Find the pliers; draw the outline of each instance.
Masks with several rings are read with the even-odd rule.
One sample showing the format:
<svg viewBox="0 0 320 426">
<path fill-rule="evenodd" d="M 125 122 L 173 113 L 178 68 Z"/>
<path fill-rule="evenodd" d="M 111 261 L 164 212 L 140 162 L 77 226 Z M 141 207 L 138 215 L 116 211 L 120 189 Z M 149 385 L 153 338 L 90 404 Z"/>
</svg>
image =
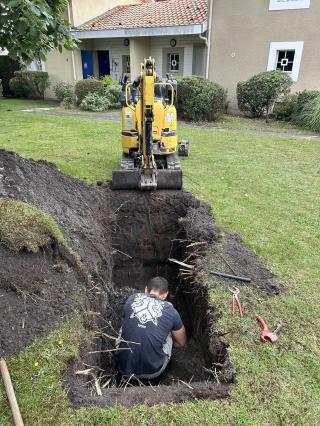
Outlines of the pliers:
<svg viewBox="0 0 320 426">
<path fill-rule="evenodd" d="M 233 294 L 232 305 L 232 309 L 231 311 L 233 316 L 235 313 L 235 305 L 237 302 L 237 304 L 239 311 L 240 317 L 243 317 L 244 313 L 244 311 L 241 305 L 238 295 L 240 292 L 240 291 L 237 287 L 233 286 L 233 289 L 228 288 Z"/>
</svg>

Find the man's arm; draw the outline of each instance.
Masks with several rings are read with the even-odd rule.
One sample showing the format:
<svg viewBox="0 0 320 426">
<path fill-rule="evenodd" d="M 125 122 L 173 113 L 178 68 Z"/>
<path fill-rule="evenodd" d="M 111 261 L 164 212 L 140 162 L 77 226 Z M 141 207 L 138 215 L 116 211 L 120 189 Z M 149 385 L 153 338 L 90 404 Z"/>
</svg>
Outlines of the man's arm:
<svg viewBox="0 0 320 426">
<path fill-rule="evenodd" d="M 180 330 L 174 331 L 172 329 L 172 332 L 173 346 L 177 348 L 185 347 L 187 344 L 187 338 L 186 331 L 184 326 L 182 326 Z"/>
</svg>

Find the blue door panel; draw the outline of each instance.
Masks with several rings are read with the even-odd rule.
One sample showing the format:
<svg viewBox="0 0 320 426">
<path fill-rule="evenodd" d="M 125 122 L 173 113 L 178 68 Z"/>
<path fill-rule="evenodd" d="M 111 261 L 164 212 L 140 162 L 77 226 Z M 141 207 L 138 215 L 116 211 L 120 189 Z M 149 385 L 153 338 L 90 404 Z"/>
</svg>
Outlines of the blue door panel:
<svg viewBox="0 0 320 426">
<path fill-rule="evenodd" d="M 93 58 L 92 51 L 86 50 L 82 50 L 81 53 L 82 63 L 83 79 L 87 79 L 89 77 L 93 76 Z"/>
<path fill-rule="evenodd" d="M 103 77 L 106 75 L 110 75 L 110 68 L 109 55 L 109 51 L 97 51 L 98 55 L 99 73 L 99 77 Z"/>
</svg>

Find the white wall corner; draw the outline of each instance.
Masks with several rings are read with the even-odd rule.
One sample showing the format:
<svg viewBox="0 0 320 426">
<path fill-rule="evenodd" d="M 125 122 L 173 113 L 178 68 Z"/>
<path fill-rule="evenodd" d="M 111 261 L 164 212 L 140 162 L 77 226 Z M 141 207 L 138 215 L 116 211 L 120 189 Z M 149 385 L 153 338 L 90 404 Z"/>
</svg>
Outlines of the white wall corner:
<svg viewBox="0 0 320 426">
<path fill-rule="evenodd" d="M 302 9 L 306 9 L 310 8 L 310 1 L 312 0 L 270 0 L 269 6 L 269 10 L 273 11 L 278 10 L 285 10 Z"/>
<path fill-rule="evenodd" d="M 293 42 L 270 42 L 269 56 L 267 68 L 267 71 L 271 71 L 276 69 L 277 59 L 277 52 L 280 50 L 295 50 L 295 55 L 294 59 L 293 68 L 290 74 L 293 81 L 298 81 L 300 66 L 301 62 L 304 43 L 303 41 L 297 41 Z"/>
</svg>

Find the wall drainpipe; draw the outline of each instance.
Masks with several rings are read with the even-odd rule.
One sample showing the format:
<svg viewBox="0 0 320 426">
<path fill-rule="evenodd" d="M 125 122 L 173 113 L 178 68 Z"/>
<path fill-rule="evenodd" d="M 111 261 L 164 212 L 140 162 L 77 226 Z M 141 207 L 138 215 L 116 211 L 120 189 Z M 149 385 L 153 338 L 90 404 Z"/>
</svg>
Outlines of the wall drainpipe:
<svg viewBox="0 0 320 426">
<path fill-rule="evenodd" d="M 71 57 L 73 73 L 73 78 L 75 82 L 77 79 L 75 63 L 75 57 L 73 49 L 71 52 Z M 68 20 L 70 25 L 69 29 L 71 32 L 71 17 L 70 4 L 68 0 L 67 5 Z"/>
<path fill-rule="evenodd" d="M 206 66 L 205 78 L 208 79 L 209 77 L 210 54 L 211 50 L 211 34 L 212 20 L 213 4 L 213 0 L 208 0 L 208 23 L 207 36 L 205 36 L 201 34 L 199 34 L 199 38 L 205 41 L 206 47 L 207 49 Z"/>
</svg>

